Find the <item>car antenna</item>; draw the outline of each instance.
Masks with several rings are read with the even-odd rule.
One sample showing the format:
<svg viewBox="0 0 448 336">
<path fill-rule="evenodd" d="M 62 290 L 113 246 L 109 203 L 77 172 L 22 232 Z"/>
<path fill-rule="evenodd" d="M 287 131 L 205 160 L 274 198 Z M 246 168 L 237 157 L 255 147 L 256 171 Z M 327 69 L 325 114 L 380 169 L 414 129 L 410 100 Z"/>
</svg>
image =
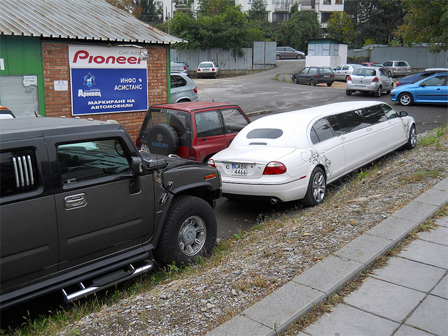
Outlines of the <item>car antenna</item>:
<svg viewBox="0 0 448 336">
<path fill-rule="evenodd" d="M 200 91 L 201 91 L 205 94 L 210 98 L 213 103 L 214 101 L 214 99 L 208 94 L 203 90 L 201 88 Z"/>
</svg>

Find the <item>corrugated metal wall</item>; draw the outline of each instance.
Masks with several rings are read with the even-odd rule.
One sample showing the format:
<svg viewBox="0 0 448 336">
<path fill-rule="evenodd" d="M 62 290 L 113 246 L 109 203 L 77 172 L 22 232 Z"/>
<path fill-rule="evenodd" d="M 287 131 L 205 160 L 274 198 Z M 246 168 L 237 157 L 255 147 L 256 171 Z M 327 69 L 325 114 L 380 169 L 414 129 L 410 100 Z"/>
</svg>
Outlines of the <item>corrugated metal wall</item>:
<svg viewBox="0 0 448 336">
<path fill-rule="evenodd" d="M 255 57 L 253 56 L 253 48 L 243 48 L 244 55 L 242 56 L 233 55 L 232 51 L 217 48 L 204 50 L 189 50 L 171 49 L 171 61 L 181 61 L 185 62 L 189 65 L 190 71 L 195 71 L 200 62 L 205 61 L 214 61 L 218 66 L 220 70 L 261 70 L 269 68 L 275 65 L 275 42 L 263 43 L 265 42 L 259 42 L 265 45 L 257 45 L 257 53 L 262 53 L 261 57 L 265 62 L 264 64 L 260 64 L 260 57 Z M 270 46 L 274 43 L 274 47 Z M 254 63 L 254 58 L 257 60 Z"/>
<path fill-rule="evenodd" d="M 355 52 L 350 50 L 348 57 L 369 56 L 369 60 L 372 62 L 382 63 L 388 60 L 407 60 L 413 69 L 418 69 L 433 68 L 437 67 L 442 68 L 448 68 L 448 51 L 443 51 L 439 53 L 432 53 L 429 51 L 429 47 L 382 47 L 367 51 Z"/>
</svg>

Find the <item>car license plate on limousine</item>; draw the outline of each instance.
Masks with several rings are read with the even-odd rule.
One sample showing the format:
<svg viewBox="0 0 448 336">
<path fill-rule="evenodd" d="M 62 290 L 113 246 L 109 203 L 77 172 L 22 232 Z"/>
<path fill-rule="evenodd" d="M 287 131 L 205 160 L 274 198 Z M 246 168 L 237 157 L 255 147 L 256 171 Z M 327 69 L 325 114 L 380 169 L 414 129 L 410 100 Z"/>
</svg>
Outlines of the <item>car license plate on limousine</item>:
<svg viewBox="0 0 448 336">
<path fill-rule="evenodd" d="M 232 163 L 232 175 L 242 176 L 246 176 L 247 174 L 247 164 L 243 163 Z"/>
</svg>

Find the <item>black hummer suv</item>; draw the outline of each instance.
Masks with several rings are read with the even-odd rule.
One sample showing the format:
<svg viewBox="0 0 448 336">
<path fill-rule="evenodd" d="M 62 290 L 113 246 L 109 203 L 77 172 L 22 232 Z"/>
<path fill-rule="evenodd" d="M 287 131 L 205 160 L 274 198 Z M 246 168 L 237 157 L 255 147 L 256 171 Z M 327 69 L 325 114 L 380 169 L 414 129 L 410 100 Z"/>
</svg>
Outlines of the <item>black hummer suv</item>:
<svg viewBox="0 0 448 336">
<path fill-rule="evenodd" d="M 221 196 L 221 180 L 217 170 L 205 164 L 172 157 L 140 153 L 121 124 L 81 119 L 62 118 L 17 118 L 1 120 L 0 129 L 0 165 L 1 183 L 0 206 L 0 272 L 1 276 L 0 308 L 5 308 L 60 289 L 67 302 L 74 300 L 150 270 L 154 266 L 153 257 L 161 264 L 185 264 L 193 261 L 196 257 L 210 254 L 216 242 L 217 226 L 213 209 L 215 200 Z"/>
</svg>

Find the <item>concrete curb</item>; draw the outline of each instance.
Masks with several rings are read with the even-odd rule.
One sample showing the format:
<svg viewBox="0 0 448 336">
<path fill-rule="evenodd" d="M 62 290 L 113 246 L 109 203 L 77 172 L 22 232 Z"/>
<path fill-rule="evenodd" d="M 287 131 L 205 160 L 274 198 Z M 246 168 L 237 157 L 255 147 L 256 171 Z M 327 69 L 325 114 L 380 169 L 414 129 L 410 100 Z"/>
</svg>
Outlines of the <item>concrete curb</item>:
<svg viewBox="0 0 448 336">
<path fill-rule="evenodd" d="M 289 328 L 290 325 L 310 312 L 314 305 L 318 305 L 325 301 L 346 284 L 403 240 L 408 234 L 448 203 L 448 177 L 418 197 L 367 232 L 352 241 L 337 251 L 258 302 L 231 319 L 206 334 L 208 336 L 237 336 L 241 335 L 272 336 Z"/>
</svg>

